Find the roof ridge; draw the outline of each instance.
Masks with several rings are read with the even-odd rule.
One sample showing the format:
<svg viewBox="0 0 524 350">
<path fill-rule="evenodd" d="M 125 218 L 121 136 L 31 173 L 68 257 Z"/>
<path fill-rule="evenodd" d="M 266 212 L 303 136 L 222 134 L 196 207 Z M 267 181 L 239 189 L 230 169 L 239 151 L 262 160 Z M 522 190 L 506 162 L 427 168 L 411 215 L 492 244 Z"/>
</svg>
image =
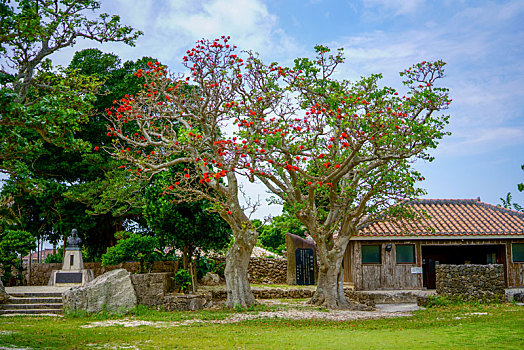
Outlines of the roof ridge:
<svg viewBox="0 0 524 350">
<path fill-rule="evenodd" d="M 416 199 L 403 201 L 398 205 L 405 205 L 412 208 L 416 211 L 427 211 L 429 218 L 423 217 L 423 221 L 412 224 L 403 220 L 398 221 L 392 218 L 387 219 L 382 215 L 367 223 L 359 227 L 360 235 L 369 230 L 379 236 L 386 235 L 398 235 L 406 230 L 412 234 L 426 234 L 421 227 L 427 226 L 435 230 L 428 236 L 437 235 L 468 235 L 477 234 L 498 236 L 504 234 L 524 235 L 524 213 L 483 202 L 478 199 Z M 380 219 L 395 222 L 401 226 L 397 228 L 387 226 L 379 226 Z"/>
<path fill-rule="evenodd" d="M 515 215 L 524 218 L 524 213 L 508 208 L 504 208 L 499 206 L 484 202 L 480 201 L 480 197 L 476 199 L 416 199 L 405 202 L 405 204 L 411 204 L 416 203 L 433 205 L 431 204 L 473 204 L 481 206 L 487 209 L 494 209 L 500 212 L 509 214 L 510 215 Z"/>
</svg>

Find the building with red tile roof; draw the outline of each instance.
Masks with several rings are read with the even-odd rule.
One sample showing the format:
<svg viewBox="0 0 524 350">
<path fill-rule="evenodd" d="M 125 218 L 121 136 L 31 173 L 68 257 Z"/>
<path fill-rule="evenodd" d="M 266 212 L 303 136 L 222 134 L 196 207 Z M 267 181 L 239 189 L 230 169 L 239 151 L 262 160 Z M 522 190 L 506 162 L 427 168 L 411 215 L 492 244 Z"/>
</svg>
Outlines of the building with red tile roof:
<svg viewBox="0 0 524 350">
<path fill-rule="evenodd" d="M 351 238 L 344 261 L 345 282 L 353 283 L 356 289 L 366 290 L 383 289 L 410 289 L 435 288 L 435 264 L 487 264 L 496 263 L 505 265 L 506 287 L 524 287 L 524 213 L 519 212 L 484 203 L 478 199 L 422 199 L 403 203 L 422 217 L 417 221 L 400 220 L 386 220 L 372 223 L 361 227 L 357 236 Z"/>
</svg>

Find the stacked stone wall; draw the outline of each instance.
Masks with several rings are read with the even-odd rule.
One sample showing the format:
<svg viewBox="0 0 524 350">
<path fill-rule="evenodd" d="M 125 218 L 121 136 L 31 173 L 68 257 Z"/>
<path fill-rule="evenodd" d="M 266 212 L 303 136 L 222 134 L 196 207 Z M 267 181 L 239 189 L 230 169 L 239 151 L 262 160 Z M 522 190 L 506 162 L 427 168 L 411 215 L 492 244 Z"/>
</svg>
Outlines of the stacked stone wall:
<svg viewBox="0 0 524 350">
<path fill-rule="evenodd" d="M 62 270 L 62 263 L 34 263 L 31 267 L 31 285 L 37 286 L 38 285 L 47 285 L 50 277 L 53 270 Z M 116 265 L 102 266 L 101 262 L 84 262 L 84 268 L 93 270 L 93 273 L 95 278 L 107 272 L 118 269 L 125 269 L 132 274 L 137 274 L 140 270 L 140 264 L 137 262 L 128 262 Z M 158 262 L 154 262 L 151 268 L 151 273 L 164 273 L 162 272 L 175 273 L 178 269 L 178 261 L 160 261 Z M 24 272 L 24 276 L 27 280 L 27 266 L 25 266 Z"/>
<path fill-rule="evenodd" d="M 164 303 L 164 296 L 171 292 L 174 286 L 173 279 L 174 274 L 170 273 L 148 273 L 146 274 L 131 274 L 130 277 L 137 296 L 137 303 L 140 305 L 145 305 L 149 307 L 155 307 Z"/>
<path fill-rule="evenodd" d="M 469 301 L 500 302 L 504 301 L 505 293 L 505 289 L 504 268 L 502 264 L 476 265 L 471 264 L 461 265 L 449 265 L 443 264 L 436 266 L 436 290 L 437 294 L 451 298 Z"/>
<path fill-rule="evenodd" d="M 286 284 L 287 266 L 287 262 L 285 259 L 263 258 L 256 258 L 252 257 L 250 261 L 248 269 L 249 280 L 251 283 L 270 284 Z M 225 257 L 214 257 L 215 264 L 225 266 Z"/>
<path fill-rule="evenodd" d="M 283 259 L 263 258 L 251 258 L 248 271 L 250 283 L 274 284 L 282 284 L 286 282 L 287 265 L 287 261 Z M 61 270 L 63 264 L 59 263 L 42 263 L 38 264 L 32 264 L 31 269 L 31 285 L 47 285 L 50 277 L 53 270 Z M 128 262 L 116 265 L 102 266 L 100 262 L 87 262 L 83 264 L 85 269 L 92 269 L 95 278 L 109 271 L 124 268 L 132 274 L 137 274 L 140 270 L 140 266 L 138 262 Z M 151 271 L 153 273 L 175 273 L 178 269 L 178 261 L 161 261 L 159 262 L 154 262 Z M 215 264 L 224 266 L 225 262 L 225 257 L 214 257 Z M 24 276 L 27 277 L 27 267 L 24 271 Z"/>
</svg>

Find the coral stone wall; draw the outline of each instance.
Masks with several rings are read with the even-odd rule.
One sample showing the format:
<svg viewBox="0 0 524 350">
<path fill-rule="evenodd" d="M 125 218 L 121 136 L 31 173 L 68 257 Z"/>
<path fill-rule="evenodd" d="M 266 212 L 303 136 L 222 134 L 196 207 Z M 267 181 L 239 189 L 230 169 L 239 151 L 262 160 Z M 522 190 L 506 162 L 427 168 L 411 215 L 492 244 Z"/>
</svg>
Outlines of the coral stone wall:
<svg viewBox="0 0 524 350">
<path fill-rule="evenodd" d="M 32 264 L 31 269 L 31 285 L 47 285 L 53 270 L 62 270 L 62 263 L 41 263 L 39 264 Z M 128 262 L 116 265 L 102 266 L 100 262 L 87 262 L 83 264 L 85 269 L 92 269 L 95 278 L 109 271 L 124 268 L 132 274 L 138 273 L 140 269 L 140 264 L 137 262 Z M 159 262 L 154 262 L 151 271 L 153 273 L 169 272 L 174 274 L 178 269 L 178 261 L 161 261 Z M 24 266 L 24 275 L 27 279 L 27 266 Z"/>
<path fill-rule="evenodd" d="M 137 303 L 140 305 L 145 305 L 149 307 L 155 307 L 163 304 L 164 296 L 171 292 L 174 286 L 173 278 L 174 274 L 170 273 L 150 273 L 146 274 L 131 274 L 130 277 L 137 296 Z"/>
<path fill-rule="evenodd" d="M 249 278 L 251 283 L 276 284 L 281 284 L 286 283 L 287 261 L 283 259 L 263 258 L 251 258 L 249 266 Z M 53 270 L 61 270 L 63 264 L 57 263 L 50 264 L 46 263 L 32 264 L 31 269 L 31 285 L 47 285 L 50 277 Z M 100 262 L 93 263 L 87 261 L 84 265 L 84 269 L 92 269 L 95 278 L 109 271 L 117 269 L 123 268 L 133 274 L 138 273 L 140 269 L 139 262 L 128 262 L 118 265 L 102 266 Z M 164 272 L 175 273 L 178 269 L 178 261 L 162 261 L 153 263 L 151 273 L 160 273 Z M 225 264 L 225 257 L 214 257 L 216 265 Z M 27 276 L 27 270 L 24 270 L 24 276 Z"/>
<path fill-rule="evenodd" d="M 287 262 L 285 259 L 263 258 L 257 258 L 251 257 L 248 270 L 249 280 L 251 283 L 270 284 L 286 284 L 287 268 Z M 216 265 L 225 264 L 225 257 L 214 257 L 213 259 Z"/>
<path fill-rule="evenodd" d="M 503 301 L 505 296 L 505 289 L 504 268 L 502 264 L 479 265 L 468 264 L 464 265 L 449 265 L 444 264 L 436 266 L 436 290 L 437 294 L 450 297 L 451 298 L 472 301 L 483 301 L 488 302 L 499 301 Z"/>
</svg>

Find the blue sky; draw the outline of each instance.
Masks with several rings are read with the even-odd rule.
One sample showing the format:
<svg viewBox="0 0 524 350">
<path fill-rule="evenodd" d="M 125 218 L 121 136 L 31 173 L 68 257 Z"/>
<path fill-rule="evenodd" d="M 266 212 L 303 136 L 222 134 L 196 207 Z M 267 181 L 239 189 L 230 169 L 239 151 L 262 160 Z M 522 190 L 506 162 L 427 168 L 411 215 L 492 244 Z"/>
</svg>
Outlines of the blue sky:
<svg viewBox="0 0 524 350">
<path fill-rule="evenodd" d="M 344 1 L 312 0 L 306 1 L 264 0 L 141 0 L 106 0 L 102 2 L 102 11 L 120 14 L 122 21 L 146 33 L 138 41 L 136 47 L 114 44 L 95 45 L 84 42 L 55 56 L 54 63 L 67 64 L 75 50 L 88 47 L 98 47 L 104 51 L 116 53 L 124 59 L 136 59 L 146 55 L 156 57 L 176 71 L 180 69 L 181 56 L 198 39 L 229 35 L 239 48 L 257 51 L 267 60 L 290 65 L 295 57 L 312 56 L 316 43 L 345 49 L 346 63 L 337 73 L 340 78 L 354 79 L 372 73 L 384 73 L 384 85 L 400 86 L 398 72 L 421 60 L 442 59 L 448 63 L 446 84 L 454 101 L 447 113 L 451 115 L 449 130 L 453 135 L 443 140 L 434 154 L 436 161 L 417 165 L 426 178 L 422 186 L 428 190 L 427 198 L 475 198 L 480 196 L 483 201 L 494 204 L 500 203 L 499 198 L 511 191 L 515 200 L 524 205 L 524 193 L 517 193 L 516 184 L 524 181 L 524 172 L 520 167 L 524 162 L 524 36 L 524 1 L 445 0 L 441 1 L 417 0 L 370 0 Z M 275 209 L 262 209 L 256 216 L 279 212 Z"/>
</svg>

